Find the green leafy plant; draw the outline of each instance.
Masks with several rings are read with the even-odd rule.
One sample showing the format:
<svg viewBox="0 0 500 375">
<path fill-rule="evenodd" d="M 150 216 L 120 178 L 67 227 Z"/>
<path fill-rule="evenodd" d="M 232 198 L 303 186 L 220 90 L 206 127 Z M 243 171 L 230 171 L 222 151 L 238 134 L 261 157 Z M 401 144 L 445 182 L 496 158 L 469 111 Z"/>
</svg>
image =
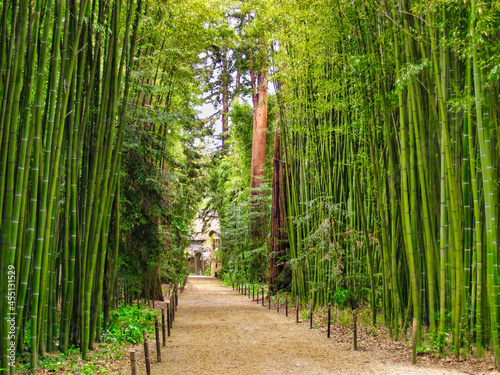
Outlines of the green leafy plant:
<svg viewBox="0 0 500 375">
<path fill-rule="evenodd" d="M 345 307 L 345 306 L 348 301 L 350 292 L 347 290 L 342 288 L 338 288 L 335 293 L 332 297 L 336 304 L 341 307 Z"/>
<path fill-rule="evenodd" d="M 131 306 L 122 306 L 112 312 L 110 321 L 107 332 L 103 335 L 103 339 L 108 342 L 126 342 L 135 344 L 141 342 L 143 329 L 146 329 L 151 334 L 154 330 L 154 317 L 157 313 L 154 311 L 135 305 Z"/>
<path fill-rule="evenodd" d="M 436 350 L 439 354 L 443 354 L 446 346 L 446 342 L 447 336 L 448 336 L 446 332 L 438 331 L 433 341 L 433 344 Z"/>
<path fill-rule="evenodd" d="M 417 346 L 416 349 L 417 354 L 429 354 L 433 353 L 433 349 L 429 346 L 427 345 L 423 345 L 421 346 Z"/>
<path fill-rule="evenodd" d="M 310 319 L 310 314 L 307 309 L 303 309 L 301 313 L 302 320 L 306 320 Z"/>
</svg>

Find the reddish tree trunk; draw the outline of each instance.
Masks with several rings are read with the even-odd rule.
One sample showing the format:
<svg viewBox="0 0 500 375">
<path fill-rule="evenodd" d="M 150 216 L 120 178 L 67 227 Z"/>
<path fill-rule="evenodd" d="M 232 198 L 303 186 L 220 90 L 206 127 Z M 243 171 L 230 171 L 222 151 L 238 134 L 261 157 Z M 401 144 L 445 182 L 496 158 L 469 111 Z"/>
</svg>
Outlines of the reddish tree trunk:
<svg viewBox="0 0 500 375">
<path fill-rule="evenodd" d="M 250 71 L 252 88 L 254 94 L 252 99 L 254 108 L 253 117 L 253 131 L 252 148 L 251 169 L 250 174 L 251 180 L 252 212 L 261 212 L 262 214 L 252 220 L 251 227 L 252 237 L 255 239 L 265 236 L 262 229 L 264 223 L 263 206 L 263 200 L 257 197 L 263 193 L 260 189 L 264 178 L 265 153 L 266 145 L 267 114 L 268 102 L 268 74 L 265 61 L 262 60 L 263 64 L 259 64 L 258 83 L 256 90 L 256 80 L 254 66 L 254 56 L 250 53 Z M 260 257 L 259 264 L 263 265 L 262 255 Z M 260 279 L 264 280 L 264 273 L 263 272 Z"/>
<path fill-rule="evenodd" d="M 253 135 L 252 146 L 251 173 L 251 188 L 257 188 L 261 186 L 264 175 L 265 152 L 266 140 L 267 118 L 268 96 L 268 74 L 266 70 L 258 74 L 258 88 L 256 97 L 254 101 Z"/>
<path fill-rule="evenodd" d="M 281 151 L 280 136 L 277 128 L 275 134 L 273 156 L 273 171 L 272 194 L 271 219 L 270 232 L 270 246 L 269 269 L 269 284 L 272 290 L 276 291 L 286 284 L 286 280 L 281 280 L 280 277 L 285 269 L 285 258 L 288 252 L 288 238 L 286 228 L 285 203 L 285 186 L 284 188 L 285 178 L 281 158 Z"/>
</svg>

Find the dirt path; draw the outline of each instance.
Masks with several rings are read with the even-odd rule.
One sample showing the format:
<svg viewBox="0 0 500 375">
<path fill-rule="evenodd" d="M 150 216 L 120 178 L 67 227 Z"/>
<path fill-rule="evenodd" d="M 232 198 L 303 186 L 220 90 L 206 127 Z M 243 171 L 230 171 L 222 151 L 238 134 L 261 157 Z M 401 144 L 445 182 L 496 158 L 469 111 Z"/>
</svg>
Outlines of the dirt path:
<svg viewBox="0 0 500 375">
<path fill-rule="evenodd" d="M 337 344 L 318 329 L 309 330 L 307 323 L 296 324 L 294 318 L 263 307 L 250 299 L 223 285 L 214 278 L 202 277 L 190 277 L 184 292 L 181 296 L 172 334 L 162 352 L 163 362 L 151 365 L 153 375 L 174 374 L 233 374 L 237 375 L 284 374 L 393 374 L 401 375 L 432 374 L 471 374 L 437 367 L 428 367 L 424 364 L 413 365 L 393 362 L 390 356 L 382 350 L 364 350 L 361 343 L 359 352 Z"/>
</svg>

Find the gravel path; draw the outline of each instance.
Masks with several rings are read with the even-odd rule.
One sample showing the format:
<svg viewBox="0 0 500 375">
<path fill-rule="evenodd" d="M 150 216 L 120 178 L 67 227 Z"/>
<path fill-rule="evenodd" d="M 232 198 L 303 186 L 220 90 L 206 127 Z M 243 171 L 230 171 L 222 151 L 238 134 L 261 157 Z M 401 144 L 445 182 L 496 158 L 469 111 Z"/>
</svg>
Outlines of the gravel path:
<svg viewBox="0 0 500 375">
<path fill-rule="evenodd" d="M 471 374 L 439 367 L 429 367 L 425 364 L 414 365 L 393 362 L 389 353 L 375 349 L 355 351 L 343 345 L 337 345 L 318 329 L 310 330 L 307 323 L 296 324 L 293 313 L 287 319 L 283 313 L 277 314 L 276 310 L 270 310 L 225 286 L 214 278 L 204 277 L 190 277 L 184 292 L 180 297 L 178 310 L 171 336 L 162 350 L 163 363 L 152 364 L 152 375 L 169 374 L 220 374 L 224 375 L 297 374 L 393 374 L 401 375 L 432 374 Z"/>
</svg>

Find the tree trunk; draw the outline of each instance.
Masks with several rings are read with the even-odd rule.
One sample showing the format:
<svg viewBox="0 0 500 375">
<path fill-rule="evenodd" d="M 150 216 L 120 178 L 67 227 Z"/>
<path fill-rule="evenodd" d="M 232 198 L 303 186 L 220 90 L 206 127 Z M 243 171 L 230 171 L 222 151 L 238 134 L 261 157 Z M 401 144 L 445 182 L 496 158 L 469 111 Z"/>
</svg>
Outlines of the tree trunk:
<svg viewBox="0 0 500 375">
<path fill-rule="evenodd" d="M 275 132 L 273 159 L 272 205 L 271 210 L 270 239 L 269 276 L 269 282 L 270 288 L 274 291 L 279 290 L 289 285 L 291 281 L 291 272 L 286 272 L 285 261 L 284 257 L 288 257 L 288 237 L 286 229 L 285 202 L 285 197 L 284 186 L 285 180 L 284 171 L 281 164 L 281 152 L 280 135 L 277 128 Z"/>
<path fill-rule="evenodd" d="M 266 70 L 258 74 L 258 84 L 256 97 L 254 101 L 253 134 L 252 147 L 251 172 L 251 189 L 257 189 L 262 185 L 264 174 L 265 153 L 266 139 L 267 117 L 268 95 L 268 74 Z M 253 191 L 251 195 L 258 195 L 258 192 Z"/>
</svg>

